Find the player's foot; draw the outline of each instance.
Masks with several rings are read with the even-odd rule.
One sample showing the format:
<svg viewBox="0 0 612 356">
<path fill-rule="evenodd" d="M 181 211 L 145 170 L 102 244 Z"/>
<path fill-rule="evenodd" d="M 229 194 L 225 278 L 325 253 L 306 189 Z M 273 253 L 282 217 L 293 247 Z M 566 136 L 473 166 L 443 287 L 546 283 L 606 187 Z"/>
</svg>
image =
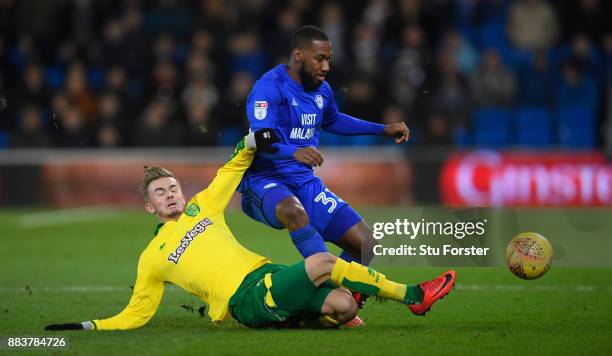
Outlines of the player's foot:
<svg viewBox="0 0 612 356">
<path fill-rule="evenodd" d="M 432 280 L 419 284 L 424 293 L 423 300 L 420 304 L 411 304 L 407 306 L 414 315 L 423 315 L 430 310 L 431 306 L 438 300 L 442 298 L 449 293 L 454 284 L 456 275 L 455 270 L 449 270 L 440 276 Z"/>
<path fill-rule="evenodd" d="M 360 309 L 363 308 L 364 305 L 366 301 L 369 296 L 358 292 L 353 291 L 352 294 L 357 304 Z"/>
<path fill-rule="evenodd" d="M 345 327 L 360 327 L 364 325 L 364 323 L 362 319 L 358 316 L 355 316 L 352 320 L 344 324 Z"/>
</svg>

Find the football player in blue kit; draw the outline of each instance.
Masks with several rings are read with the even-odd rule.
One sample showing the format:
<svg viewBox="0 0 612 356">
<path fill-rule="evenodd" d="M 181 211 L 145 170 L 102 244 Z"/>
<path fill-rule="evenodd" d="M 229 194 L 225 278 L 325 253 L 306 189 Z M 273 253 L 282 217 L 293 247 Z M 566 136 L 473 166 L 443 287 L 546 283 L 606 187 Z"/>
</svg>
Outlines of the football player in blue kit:
<svg viewBox="0 0 612 356">
<path fill-rule="evenodd" d="M 409 140 L 409 130 L 404 122 L 384 125 L 361 120 L 340 112 L 335 102 L 333 91 L 325 79 L 330 69 L 332 46 L 326 34 L 316 26 L 303 26 L 296 31 L 290 41 L 291 53 L 288 63 L 278 65 L 263 75 L 255 84 L 247 100 L 246 108 L 251 132 L 267 127 L 275 130 L 281 142 L 275 145 L 276 153 L 257 153 L 253 163 L 242 180 L 239 190 L 242 194 L 242 209 L 250 217 L 274 228 L 288 230 L 294 244 L 304 258 L 316 253 L 328 251 L 324 241 L 330 241 L 344 250 L 339 257 L 349 262 L 355 262 L 367 265 L 372 257 L 372 249 L 376 242 L 369 227 L 352 207 L 328 189 L 312 169 L 323 164 L 323 158 L 318 149 L 320 129 L 339 135 L 382 135 L 393 137 L 398 144 Z M 359 304 L 364 296 L 355 295 Z"/>
</svg>

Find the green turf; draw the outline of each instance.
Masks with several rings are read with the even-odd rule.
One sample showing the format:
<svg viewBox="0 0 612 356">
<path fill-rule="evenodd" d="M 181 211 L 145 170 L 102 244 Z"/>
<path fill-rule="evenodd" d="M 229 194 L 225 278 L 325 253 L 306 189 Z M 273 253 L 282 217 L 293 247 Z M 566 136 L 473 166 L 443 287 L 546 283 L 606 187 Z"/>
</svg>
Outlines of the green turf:
<svg viewBox="0 0 612 356">
<path fill-rule="evenodd" d="M 463 267 L 458 269 L 457 288 L 424 318 L 412 316 L 405 307 L 396 303 L 369 301 L 360 314 L 367 324 L 362 329 L 316 330 L 250 330 L 230 320 L 219 326 L 212 326 L 207 317 L 200 317 L 197 310 L 202 304 L 199 300 L 175 288 L 168 288 L 157 314 L 148 325 L 141 329 L 127 332 L 76 332 L 50 333 L 42 330 L 47 323 L 78 321 L 114 315 L 126 305 L 134 278 L 138 255 L 151 236 L 156 221 L 143 213 L 133 211 L 109 212 L 89 211 L 91 219 L 75 217 L 75 223 L 33 226 L 41 221 L 37 212 L 0 210 L 1 241 L 0 308 L 0 336 L 32 335 L 43 336 L 67 335 L 70 340 L 70 354 L 317 354 L 326 353 L 358 355 L 385 354 L 610 354 L 612 347 L 612 268 L 578 268 L 554 267 L 543 278 L 533 281 L 521 281 L 502 268 Z M 250 220 L 238 212 L 227 216 L 231 228 L 246 246 L 281 263 L 295 262 L 299 258 L 284 232 L 274 231 Z M 444 267 L 378 266 L 390 278 L 411 283 L 430 278 L 443 271 Z M 533 220 L 545 225 L 562 220 L 568 212 L 547 210 L 513 212 L 525 221 Z M 610 211 L 596 210 L 585 215 L 585 227 L 597 226 L 596 234 L 612 237 L 608 228 L 592 216 L 599 214 L 610 216 Z M 398 210 L 369 209 L 364 212 L 369 221 L 394 217 Z M 80 291 L 66 287 L 105 288 L 110 290 Z M 561 234 L 562 227 L 551 227 L 547 234 Z M 592 228 L 585 228 L 582 235 L 594 234 Z"/>
</svg>

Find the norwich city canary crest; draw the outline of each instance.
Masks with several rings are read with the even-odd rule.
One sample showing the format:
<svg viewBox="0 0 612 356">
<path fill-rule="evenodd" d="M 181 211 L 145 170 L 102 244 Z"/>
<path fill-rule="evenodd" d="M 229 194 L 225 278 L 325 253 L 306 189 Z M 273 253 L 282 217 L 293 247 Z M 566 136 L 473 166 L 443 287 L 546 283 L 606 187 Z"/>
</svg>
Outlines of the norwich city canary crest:
<svg viewBox="0 0 612 356">
<path fill-rule="evenodd" d="M 192 203 L 188 205 L 184 213 L 189 216 L 193 217 L 197 216 L 200 211 L 200 210 L 199 206 L 195 203 Z"/>
</svg>

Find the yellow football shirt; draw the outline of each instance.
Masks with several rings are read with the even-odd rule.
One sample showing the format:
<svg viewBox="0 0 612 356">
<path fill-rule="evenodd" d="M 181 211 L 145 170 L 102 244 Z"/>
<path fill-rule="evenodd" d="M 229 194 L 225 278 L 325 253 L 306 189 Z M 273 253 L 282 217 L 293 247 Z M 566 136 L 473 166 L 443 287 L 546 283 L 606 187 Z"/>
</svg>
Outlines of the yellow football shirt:
<svg viewBox="0 0 612 356">
<path fill-rule="evenodd" d="M 126 308 L 117 315 L 110 318 L 93 321 L 94 327 L 99 330 L 130 329 L 141 327 L 149 321 L 156 311 L 162 298 L 165 282 L 173 283 L 199 298 L 210 306 L 208 313 L 213 322 L 220 322 L 228 316 L 228 301 L 238 288 L 246 275 L 270 261 L 248 250 L 237 241 L 224 221 L 224 211 L 232 195 L 253 159 L 255 150 L 246 148 L 243 140 L 227 163 L 219 169 L 216 176 L 209 186 L 189 201 L 184 212 L 178 220 L 164 223 L 158 230 L 156 235 L 142 253 L 139 260 L 136 280 L 132 296 Z"/>
</svg>

